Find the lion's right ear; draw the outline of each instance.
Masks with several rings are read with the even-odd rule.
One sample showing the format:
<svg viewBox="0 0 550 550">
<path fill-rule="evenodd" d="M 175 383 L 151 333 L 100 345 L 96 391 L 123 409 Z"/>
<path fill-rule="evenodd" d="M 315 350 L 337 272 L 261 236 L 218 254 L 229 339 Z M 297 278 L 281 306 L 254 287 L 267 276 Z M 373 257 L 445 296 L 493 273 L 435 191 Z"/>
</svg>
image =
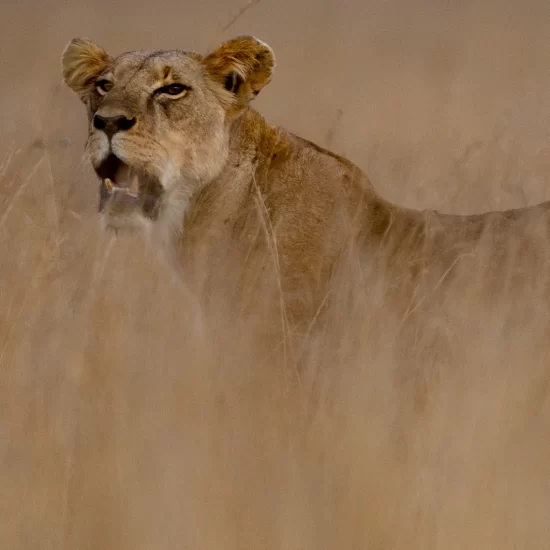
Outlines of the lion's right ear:
<svg viewBox="0 0 550 550">
<path fill-rule="evenodd" d="M 105 50 L 90 40 L 85 38 L 76 38 L 71 41 L 64 50 L 62 57 L 62 64 L 63 76 L 66 84 L 76 93 L 81 96 L 90 91 L 93 86 L 95 81 L 108 66 L 110 59 Z"/>
</svg>

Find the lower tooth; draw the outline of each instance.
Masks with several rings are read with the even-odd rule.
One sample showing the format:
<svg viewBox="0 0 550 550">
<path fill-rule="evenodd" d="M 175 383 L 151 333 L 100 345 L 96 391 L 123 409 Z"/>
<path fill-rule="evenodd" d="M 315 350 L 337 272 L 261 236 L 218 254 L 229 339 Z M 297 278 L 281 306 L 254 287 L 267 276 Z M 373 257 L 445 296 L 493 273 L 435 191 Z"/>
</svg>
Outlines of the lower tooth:
<svg viewBox="0 0 550 550">
<path fill-rule="evenodd" d="M 114 185 L 112 181 L 108 178 L 107 177 L 104 181 L 105 188 L 110 192 L 112 192 Z"/>
</svg>

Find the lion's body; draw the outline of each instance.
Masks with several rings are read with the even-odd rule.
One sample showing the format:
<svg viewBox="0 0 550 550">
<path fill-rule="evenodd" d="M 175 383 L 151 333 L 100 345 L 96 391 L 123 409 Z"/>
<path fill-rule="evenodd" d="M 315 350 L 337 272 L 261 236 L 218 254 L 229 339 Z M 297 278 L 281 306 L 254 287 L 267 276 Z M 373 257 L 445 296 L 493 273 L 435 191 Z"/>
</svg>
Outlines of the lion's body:
<svg viewBox="0 0 550 550">
<path fill-rule="evenodd" d="M 270 47 L 254 39 L 236 39 L 205 58 L 182 52 L 131 53 L 114 60 L 90 42 L 78 42 L 69 47 L 64 59 L 65 79 L 87 104 L 90 120 L 120 114 L 135 125 L 106 138 L 104 123 L 91 123 L 88 153 L 99 175 L 109 153 L 157 182 L 158 203 L 149 218 L 130 208 L 133 228 L 138 217 L 158 248 L 165 252 L 185 279 L 201 284 L 222 265 L 220 250 L 229 251 L 243 262 L 238 284 L 245 295 L 263 275 L 274 274 L 292 318 L 311 318 L 326 298 L 330 282 L 340 259 L 353 249 L 361 262 L 372 263 L 381 251 L 387 268 L 412 280 L 432 266 L 446 274 L 460 257 L 472 253 L 480 239 L 493 240 L 496 255 L 504 251 L 503 240 L 539 222 L 546 232 L 550 203 L 522 209 L 469 216 L 455 216 L 404 209 L 381 198 L 362 171 L 351 162 L 269 123 L 247 104 L 270 79 L 274 63 Z M 151 90 L 177 78 L 190 83 L 190 100 L 183 94 L 179 104 L 166 98 L 156 104 Z M 121 223 L 120 212 L 108 203 L 104 216 L 108 226 L 125 226 L 128 216 Z M 105 76 L 111 80 L 109 90 L 94 95 L 93 84 Z"/>
<path fill-rule="evenodd" d="M 387 274 L 415 286 L 419 274 L 432 270 L 436 278 L 449 273 L 460 258 L 470 256 L 481 242 L 491 241 L 493 260 L 506 252 L 510 238 L 524 236 L 531 223 L 546 228 L 550 212 L 550 202 L 531 207 L 466 216 L 444 214 L 434 211 L 419 211 L 402 208 L 381 198 L 362 171 L 348 160 L 266 122 L 256 111 L 249 109 L 234 126 L 226 168 L 218 178 L 193 198 L 186 212 L 183 231 L 178 235 L 176 264 L 191 280 L 206 282 L 206 274 L 216 272 L 215 264 L 223 265 L 219 249 L 232 251 L 233 260 L 240 251 L 242 271 L 239 277 L 243 292 L 252 294 L 253 282 L 246 276 L 258 277 L 258 271 L 265 278 L 272 274 L 279 278 L 288 314 L 295 320 L 312 317 L 325 300 L 333 274 L 343 253 L 350 248 L 366 266 L 380 256 Z"/>
</svg>

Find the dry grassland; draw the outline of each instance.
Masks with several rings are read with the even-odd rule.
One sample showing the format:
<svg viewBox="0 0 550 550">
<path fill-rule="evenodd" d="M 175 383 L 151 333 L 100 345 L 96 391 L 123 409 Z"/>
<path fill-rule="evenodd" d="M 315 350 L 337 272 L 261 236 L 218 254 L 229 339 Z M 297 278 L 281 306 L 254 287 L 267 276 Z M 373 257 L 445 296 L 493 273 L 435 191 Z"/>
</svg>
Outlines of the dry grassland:
<svg viewBox="0 0 550 550">
<path fill-rule="evenodd" d="M 466 549 L 545 549 L 550 547 L 550 455 L 549 266 L 546 235 L 532 235 L 538 261 L 524 264 L 524 251 L 511 248 L 506 266 L 487 281 L 482 255 L 448 286 L 441 302 L 413 300 L 407 320 L 393 314 L 383 272 L 360 272 L 351 265 L 347 276 L 353 307 L 336 304 L 323 331 L 313 327 L 304 350 L 281 348 L 266 354 L 254 344 L 254 320 L 204 312 L 185 288 L 175 282 L 141 241 L 130 238 L 114 240 L 97 232 L 97 183 L 82 158 L 86 114 L 76 98 L 61 85 L 60 54 L 72 36 L 89 36 L 114 52 L 140 48 L 182 47 L 204 51 L 230 36 L 249 32 L 272 44 L 278 59 L 277 75 L 255 104 L 269 119 L 351 158 L 368 173 L 381 195 L 408 206 L 463 213 L 522 206 L 550 199 L 550 7 L 545 0 L 457 2 L 431 0 L 252 2 L 246 11 L 240 1 L 174 2 L 23 0 L 3 6 L 0 41 L 3 82 L 0 98 L 0 548 L 8 550 L 315 549 L 461 550 Z"/>
</svg>

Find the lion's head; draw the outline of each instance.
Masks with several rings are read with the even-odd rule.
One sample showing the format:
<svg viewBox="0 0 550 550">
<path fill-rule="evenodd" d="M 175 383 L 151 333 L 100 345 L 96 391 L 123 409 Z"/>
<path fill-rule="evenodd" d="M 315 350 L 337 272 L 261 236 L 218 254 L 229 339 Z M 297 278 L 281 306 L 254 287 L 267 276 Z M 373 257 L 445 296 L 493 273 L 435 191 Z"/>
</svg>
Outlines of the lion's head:
<svg viewBox="0 0 550 550">
<path fill-rule="evenodd" d="M 229 41 L 205 57 L 193 52 L 179 50 L 161 51 L 134 51 L 111 58 L 100 46 L 87 39 L 74 39 L 64 51 L 62 61 L 64 80 L 87 106 L 89 125 L 87 153 L 94 169 L 100 179 L 100 208 L 108 225 L 115 227 L 139 224 L 156 219 L 163 208 L 173 197 L 186 199 L 220 173 L 227 159 L 230 126 L 249 103 L 270 80 L 274 67 L 274 56 L 270 46 L 252 37 L 240 37 Z"/>
</svg>

